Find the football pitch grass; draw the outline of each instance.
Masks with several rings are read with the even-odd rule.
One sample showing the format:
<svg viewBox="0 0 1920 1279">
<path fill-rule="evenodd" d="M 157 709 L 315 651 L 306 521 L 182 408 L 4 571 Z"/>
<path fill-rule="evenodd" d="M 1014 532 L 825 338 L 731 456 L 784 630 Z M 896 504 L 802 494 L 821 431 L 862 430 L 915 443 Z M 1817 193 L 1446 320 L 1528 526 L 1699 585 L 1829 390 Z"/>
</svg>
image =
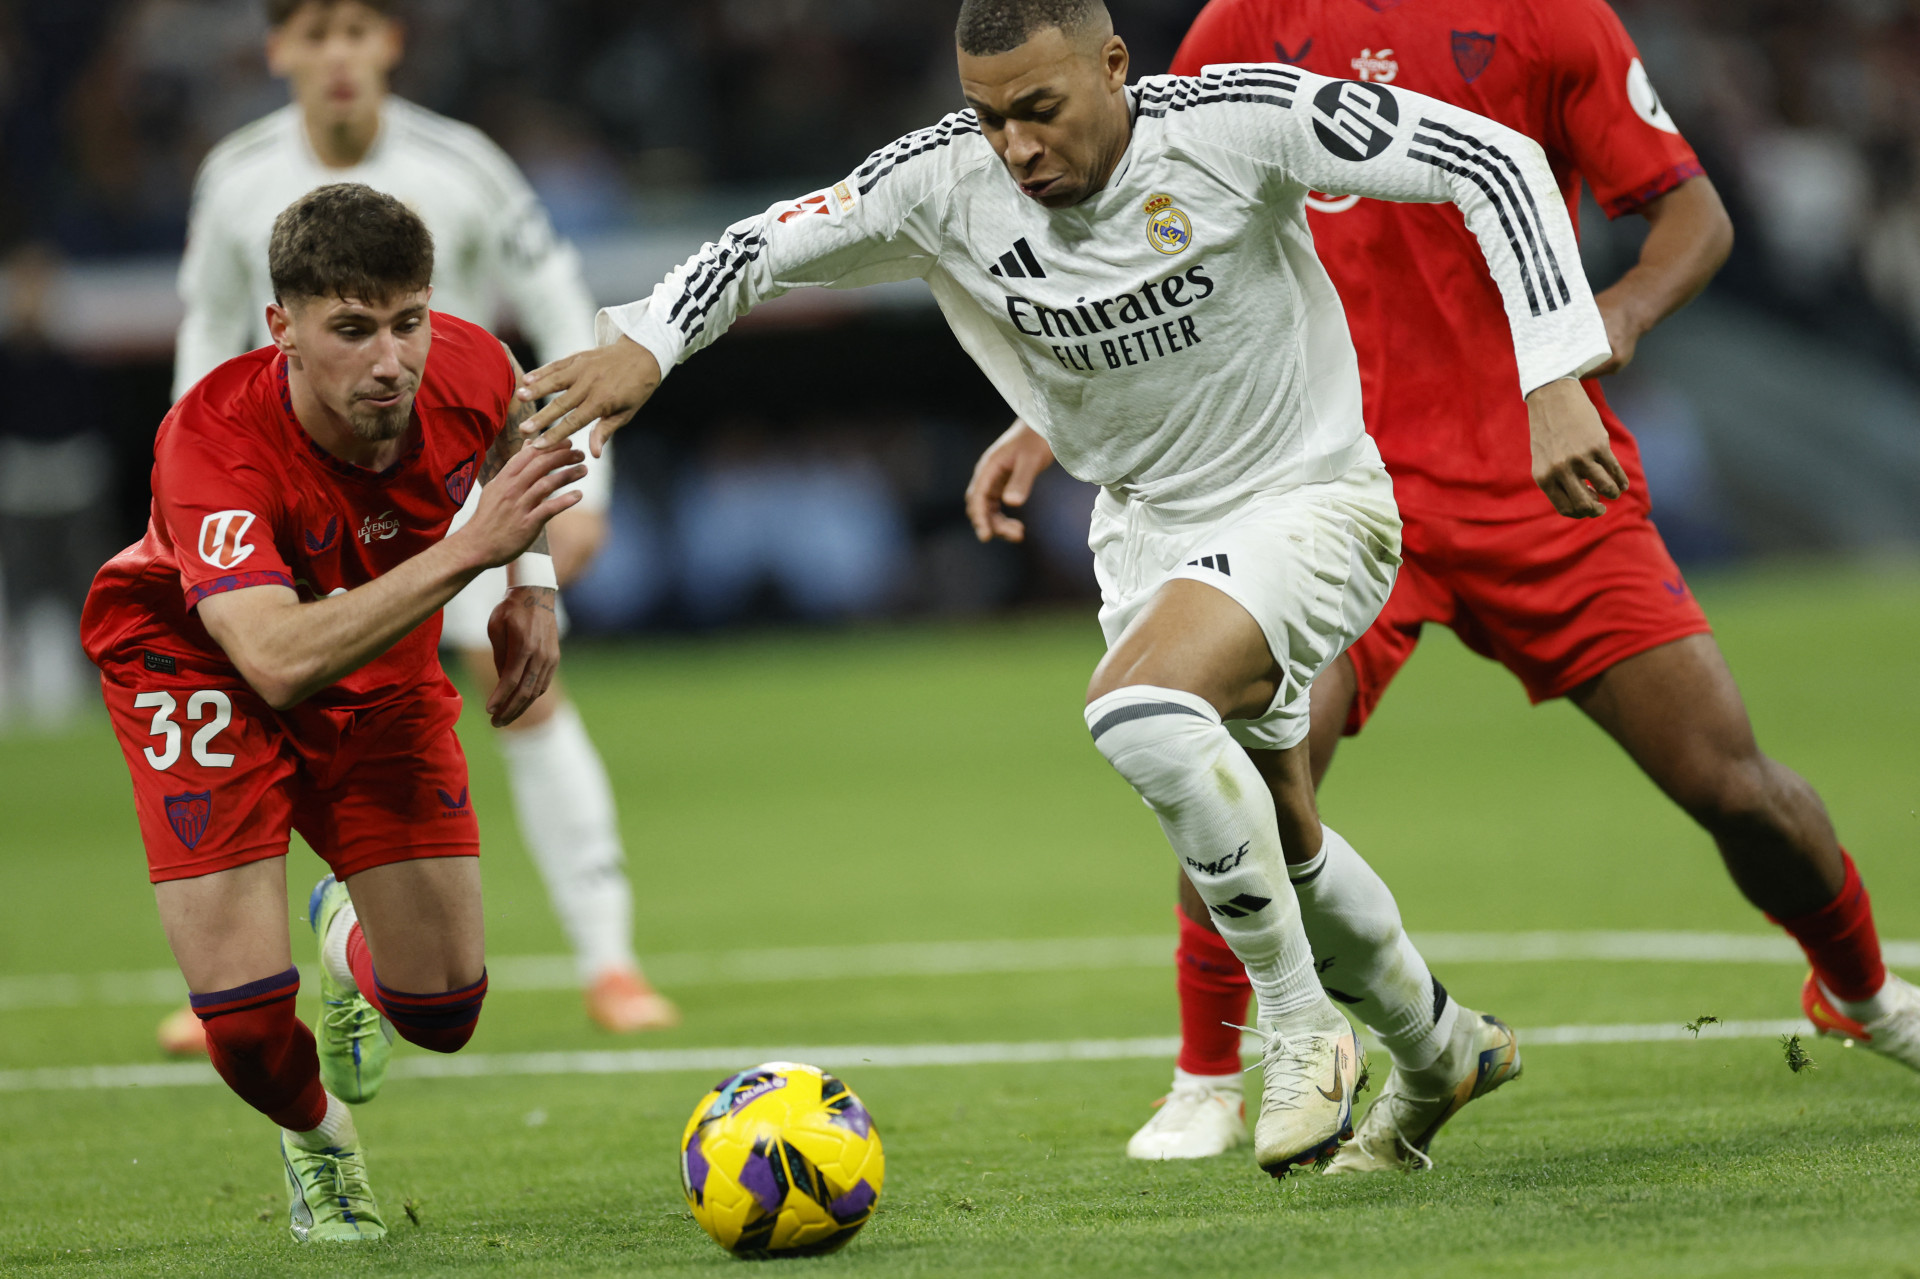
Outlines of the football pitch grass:
<svg viewBox="0 0 1920 1279">
<path fill-rule="evenodd" d="M 1831 1040 L 1807 1041 L 1817 1070 L 1790 1073 L 1776 1037 L 1534 1045 L 1523 1079 L 1468 1109 L 1435 1144 L 1436 1170 L 1415 1177 L 1267 1179 L 1244 1150 L 1205 1163 L 1145 1165 L 1121 1153 L 1171 1071 L 1165 1058 L 893 1066 L 902 1044 L 965 1056 L 966 1046 L 1136 1040 L 1175 1032 L 1172 976 L 1140 938 L 1172 937 L 1173 862 L 1152 819 L 1088 743 L 1077 711 L 1099 639 L 1088 615 L 977 625 L 662 642 L 573 652 L 565 672 L 616 781 L 637 890 L 640 947 L 682 975 L 683 1028 L 630 1041 L 590 1030 L 572 993 L 500 981 L 469 1051 L 483 1068 L 526 1053 L 709 1052 L 743 1067 L 784 1046 L 873 1045 L 879 1057 L 825 1061 L 864 1097 L 885 1142 L 889 1175 L 878 1216 L 838 1257 L 784 1265 L 867 1274 L 1920 1275 L 1920 1077 Z M 218 1086 L 43 1088 L 52 1068 L 150 1066 L 167 985 L 139 975 L 170 963 L 145 881 L 124 767 L 103 721 L 66 736 L 0 742 L 0 1274 L 693 1274 L 734 1266 L 683 1213 L 676 1142 L 690 1108 L 722 1068 L 579 1074 L 621 1063 L 602 1057 L 551 1058 L 544 1073 L 396 1078 L 358 1117 L 391 1239 L 359 1250 L 292 1244 L 272 1128 Z M 1326 816 L 1386 875 L 1415 933 L 1641 932 L 1770 936 L 1726 880 L 1710 844 L 1569 706 L 1528 709 L 1512 679 L 1433 630 L 1364 737 L 1345 745 L 1323 797 Z M 1812 566 L 1705 579 L 1699 586 L 1768 748 L 1819 786 L 1872 888 L 1884 938 L 1920 940 L 1920 570 Z M 1527 1029 L 1793 1019 L 1801 969 L 1723 960 L 1463 959 L 1435 965 L 1457 996 Z M 564 948 L 514 830 L 497 755 L 472 716 L 464 727 L 484 834 L 489 943 L 503 977 Z M 290 913 L 323 869 L 303 850 L 290 859 Z M 440 1060 L 401 1046 L 415 1071 Z M 302 918 L 295 957 L 311 963 Z"/>
</svg>

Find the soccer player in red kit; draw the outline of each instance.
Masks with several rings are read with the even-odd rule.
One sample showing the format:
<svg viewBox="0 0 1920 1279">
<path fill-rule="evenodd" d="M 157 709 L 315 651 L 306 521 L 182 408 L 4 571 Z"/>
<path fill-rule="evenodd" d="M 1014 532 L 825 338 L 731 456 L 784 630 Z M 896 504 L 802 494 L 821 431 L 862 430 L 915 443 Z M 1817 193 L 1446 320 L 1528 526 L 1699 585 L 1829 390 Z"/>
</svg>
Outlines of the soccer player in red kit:
<svg viewBox="0 0 1920 1279">
<path fill-rule="evenodd" d="M 1799 942 L 1812 964 L 1802 1003 L 1814 1023 L 1920 1068 L 1920 993 L 1883 967 L 1866 891 L 1809 784 L 1759 751 L 1740 696 L 1701 611 L 1656 531 L 1636 445 L 1591 379 L 1586 384 L 1628 483 L 1590 467 L 1584 485 L 1551 482 L 1556 442 L 1535 434 L 1516 400 L 1502 302 L 1458 213 L 1441 205 L 1389 204 L 1331 192 L 1308 200 L 1314 244 L 1341 295 L 1360 360 L 1366 420 L 1392 476 L 1405 527 L 1401 575 L 1379 620 L 1313 687 L 1311 754 L 1317 784 L 1343 734 L 1357 734 L 1429 622 L 1450 626 L 1470 648 L 1512 669 L 1535 702 L 1567 696 L 1624 747 L 1658 785 L 1711 833 L 1740 891 Z M 1543 144 L 1575 216 L 1583 180 L 1610 218 L 1637 212 L 1651 224 L 1637 267 L 1599 297 L 1614 354 L 1600 375 L 1628 364 L 1642 335 L 1704 288 L 1731 248 L 1731 225 L 1699 162 L 1656 95 L 1629 36 L 1603 0 L 1211 0 L 1175 58 L 1176 75 L 1223 63 L 1284 62 L 1327 75 L 1412 89 L 1498 120 Z M 1395 1056 L 1393 1077 L 1329 1172 L 1424 1165 L 1434 1132 L 1475 1095 L 1482 1019 L 1459 1015 L 1436 979 L 1429 1012 L 1396 1019 L 1392 976 L 1413 953 L 1386 888 L 1355 857 L 1292 869 L 1323 982 L 1378 1031 Z M 1173 1093 L 1128 1148 L 1138 1158 L 1199 1157 L 1241 1141 L 1238 1032 L 1248 1000 L 1245 975 L 1184 880 L 1177 966 L 1184 1041 Z M 1051 457 L 1043 441 L 1017 424 L 982 460 L 969 498 L 981 536 L 1007 533 L 999 503 L 1019 504 Z M 1434 129 L 1424 144 L 1502 196 L 1514 232 L 1525 232 L 1528 213 L 1502 171 L 1473 140 Z"/>
<path fill-rule="evenodd" d="M 428 309 L 434 246 L 422 222 L 397 200 L 356 184 L 309 192 L 280 215 L 271 239 L 273 345 L 221 364 L 174 407 L 156 433 L 149 531 L 99 572 L 81 628 L 127 761 L 160 917 L 206 1030 L 212 1062 L 235 1093 L 278 1124 L 296 1239 L 367 1240 L 384 1235 L 349 1108 L 377 1091 L 387 1055 L 384 1021 L 416 1045 L 453 1053 L 471 1037 L 486 992 L 476 826 L 455 725 L 461 701 L 438 664 L 439 609 L 485 568 L 512 564 L 516 583 L 491 619 L 501 679 L 486 704 L 496 726 L 516 719 L 549 685 L 559 649 L 544 523 L 579 498 L 556 490 L 582 477 L 581 455 L 519 450 L 513 357 L 481 328 Z M 309 905 L 321 951 L 323 1023 L 320 1041 L 294 1015 L 297 986 L 285 909 L 285 856 L 294 829 L 330 864 Z M 476 515 L 451 537 L 448 526 L 475 484 L 486 485 Z"/>
</svg>

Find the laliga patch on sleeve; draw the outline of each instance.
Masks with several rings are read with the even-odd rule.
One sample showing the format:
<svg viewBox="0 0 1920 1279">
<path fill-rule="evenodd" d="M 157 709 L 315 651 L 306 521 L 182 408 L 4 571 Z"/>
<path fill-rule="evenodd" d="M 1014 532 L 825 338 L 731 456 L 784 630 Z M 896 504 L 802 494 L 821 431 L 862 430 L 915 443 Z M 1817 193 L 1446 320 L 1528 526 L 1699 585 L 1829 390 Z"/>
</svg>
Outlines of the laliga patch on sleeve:
<svg viewBox="0 0 1920 1279">
<path fill-rule="evenodd" d="M 777 220 L 782 225 L 809 216 L 839 216 L 848 213 L 857 205 L 859 197 L 847 183 L 843 182 L 830 189 L 821 191 L 802 198 L 782 213 Z"/>
<path fill-rule="evenodd" d="M 210 514 L 203 519 L 198 545 L 198 552 L 203 561 L 216 568 L 229 570 L 244 562 L 256 548 L 243 540 L 256 517 L 251 511 L 229 510 Z"/>
<path fill-rule="evenodd" d="M 1656 129 L 1677 135 L 1680 131 L 1657 94 L 1640 59 L 1636 58 L 1631 62 L 1627 75 L 1627 93 L 1632 107 L 1642 120 Z"/>
</svg>

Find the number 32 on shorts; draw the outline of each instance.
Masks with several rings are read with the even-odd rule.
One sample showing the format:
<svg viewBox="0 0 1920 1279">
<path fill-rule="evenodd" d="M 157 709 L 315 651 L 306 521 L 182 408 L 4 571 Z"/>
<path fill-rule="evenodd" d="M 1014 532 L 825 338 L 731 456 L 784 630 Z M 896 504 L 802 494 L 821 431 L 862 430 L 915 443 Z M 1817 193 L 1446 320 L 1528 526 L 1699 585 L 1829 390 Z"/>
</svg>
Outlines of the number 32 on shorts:
<svg viewBox="0 0 1920 1279">
<path fill-rule="evenodd" d="M 193 692 L 187 699 L 186 717 L 189 722 L 197 722 L 212 714 L 211 721 L 194 733 L 191 742 L 192 758 L 204 767 L 227 768 L 233 766 L 235 755 L 212 750 L 215 740 L 232 722 L 232 706 L 228 694 L 217 689 Z M 182 727 L 172 719 L 179 706 L 173 694 L 161 690 L 139 694 L 132 704 L 139 709 L 153 709 L 151 736 L 163 739 L 163 748 L 157 751 L 151 745 L 143 750 L 147 761 L 157 771 L 166 771 L 179 761 L 182 747 Z"/>
</svg>

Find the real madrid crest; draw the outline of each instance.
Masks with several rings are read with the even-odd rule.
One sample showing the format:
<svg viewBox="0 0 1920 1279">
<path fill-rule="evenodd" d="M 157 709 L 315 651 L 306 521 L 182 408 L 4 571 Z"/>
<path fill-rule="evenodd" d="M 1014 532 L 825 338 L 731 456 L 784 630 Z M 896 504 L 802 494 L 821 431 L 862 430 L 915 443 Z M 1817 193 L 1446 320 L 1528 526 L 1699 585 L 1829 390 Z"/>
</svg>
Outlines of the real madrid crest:
<svg viewBox="0 0 1920 1279">
<path fill-rule="evenodd" d="M 1149 218 L 1147 232 L 1148 241 L 1156 251 L 1168 255 L 1176 255 L 1185 251 L 1193 242 L 1192 225 L 1186 214 L 1174 205 L 1173 196 L 1157 193 L 1146 202 L 1144 209 Z"/>
</svg>

